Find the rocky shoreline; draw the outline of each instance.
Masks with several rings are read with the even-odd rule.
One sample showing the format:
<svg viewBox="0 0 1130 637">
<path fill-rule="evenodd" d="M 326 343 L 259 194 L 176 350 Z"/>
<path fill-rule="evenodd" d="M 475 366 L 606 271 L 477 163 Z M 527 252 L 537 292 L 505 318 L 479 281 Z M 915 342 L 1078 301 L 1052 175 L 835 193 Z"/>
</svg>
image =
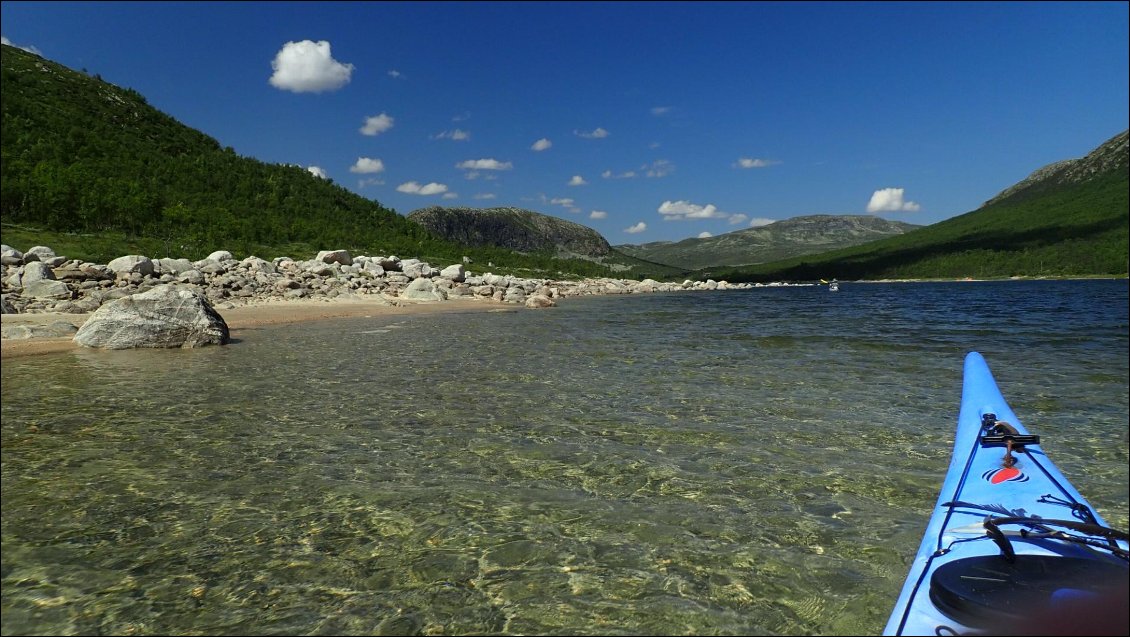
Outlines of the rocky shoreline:
<svg viewBox="0 0 1130 637">
<path fill-rule="evenodd" d="M 385 257 L 354 256 L 343 250 L 323 251 L 310 261 L 281 257 L 269 261 L 253 256 L 238 261 L 228 251 L 216 251 L 200 261 L 168 258 L 153 259 L 142 255 L 126 255 L 103 265 L 61 257 L 48 247 L 36 246 L 24 252 L 3 244 L 0 248 L 3 315 L 45 315 L 42 320 L 4 323 L 2 336 L 5 343 L 20 339 L 71 339 L 82 325 L 76 320 L 118 300 L 144 295 L 165 285 L 190 290 L 222 315 L 241 308 L 269 306 L 297 307 L 320 301 L 336 303 L 363 302 L 366 307 L 401 307 L 457 301 L 477 302 L 496 307 L 542 308 L 555 306 L 559 299 L 578 296 L 708 290 L 745 289 L 757 286 L 714 281 L 673 283 L 606 278 L 571 280 L 558 280 L 471 273 L 466 262 L 438 268 L 420 260 Z"/>
</svg>

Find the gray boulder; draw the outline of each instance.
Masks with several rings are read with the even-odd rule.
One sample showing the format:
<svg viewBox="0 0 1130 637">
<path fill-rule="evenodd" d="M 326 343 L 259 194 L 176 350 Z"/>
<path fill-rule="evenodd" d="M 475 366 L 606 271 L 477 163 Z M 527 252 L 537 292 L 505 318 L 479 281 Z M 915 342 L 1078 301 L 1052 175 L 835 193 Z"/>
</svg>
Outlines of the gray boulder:
<svg viewBox="0 0 1130 637">
<path fill-rule="evenodd" d="M 417 301 L 442 301 L 447 300 L 447 293 L 441 288 L 435 286 L 431 280 L 426 278 L 417 278 L 400 293 L 401 298 Z"/>
<path fill-rule="evenodd" d="M 461 282 L 465 281 L 466 275 L 464 267 L 462 264 L 455 264 L 442 269 L 439 276 L 457 282 Z"/>
<path fill-rule="evenodd" d="M 20 286 L 25 286 L 35 281 L 46 280 L 52 281 L 56 280 L 53 270 L 44 263 L 37 261 L 33 261 L 20 268 L 18 272 L 19 282 Z"/>
<path fill-rule="evenodd" d="M 147 292 L 122 298 L 106 304 L 96 310 L 73 338 L 81 346 L 111 349 L 147 348 L 191 348 L 216 344 L 226 344 L 230 340 L 228 327 L 221 316 L 215 311 L 205 295 L 195 288 L 174 284 L 158 286 Z"/>
<path fill-rule="evenodd" d="M 125 275 L 137 273 L 143 276 L 148 276 L 153 274 L 155 270 L 152 260 L 148 257 L 141 255 L 128 255 L 114 259 L 107 264 L 107 267 L 118 275 Z"/>
<path fill-rule="evenodd" d="M 335 263 L 346 266 L 351 265 L 353 261 L 348 251 L 344 250 L 332 250 L 330 251 L 320 251 L 317 255 L 316 260 L 325 263 Z"/>
<path fill-rule="evenodd" d="M 0 244 L 0 261 L 4 265 L 12 265 L 17 266 L 23 264 L 23 253 L 5 244 Z"/>
<path fill-rule="evenodd" d="M 36 261 L 45 261 L 56 257 L 56 253 L 51 248 L 43 246 L 34 246 L 26 251 L 24 254 L 24 259 L 25 263 Z"/>
<path fill-rule="evenodd" d="M 554 307 L 558 304 L 547 296 L 540 294 L 535 294 L 525 299 L 525 307 L 533 309 L 538 309 L 543 308 Z"/>
<path fill-rule="evenodd" d="M 71 299 L 75 295 L 68 285 L 64 282 L 51 279 L 38 279 L 31 281 L 25 282 L 23 289 L 23 294 L 31 298 L 50 299 Z"/>
<path fill-rule="evenodd" d="M 47 325 L 11 325 L 2 327 L 2 335 L 4 339 L 18 340 L 38 338 L 63 338 L 74 335 L 78 329 L 73 323 L 66 321 L 55 321 Z"/>
<path fill-rule="evenodd" d="M 193 263 L 187 259 L 181 258 L 161 258 L 154 261 L 155 271 L 165 274 L 179 275 L 193 269 Z"/>
</svg>

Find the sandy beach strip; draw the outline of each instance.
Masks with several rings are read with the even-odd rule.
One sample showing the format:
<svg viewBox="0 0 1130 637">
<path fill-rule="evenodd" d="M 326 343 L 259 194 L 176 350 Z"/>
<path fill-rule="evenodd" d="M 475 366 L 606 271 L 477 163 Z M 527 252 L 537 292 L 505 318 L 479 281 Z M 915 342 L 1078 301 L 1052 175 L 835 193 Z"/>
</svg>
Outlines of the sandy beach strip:
<svg viewBox="0 0 1130 637">
<path fill-rule="evenodd" d="M 385 302 L 353 298 L 347 299 L 292 300 L 248 305 L 225 309 L 216 308 L 235 339 L 239 330 L 268 326 L 338 318 L 432 314 L 454 312 L 518 311 L 522 306 L 510 306 L 475 300 L 458 300 L 442 302 L 399 302 L 392 306 Z M 72 350 L 80 347 L 70 338 L 0 339 L 0 358 L 4 359 Z M 46 326 L 59 321 L 67 321 L 81 328 L 90 314 L 30 313 L 0 315 L 3 325 Z"/>
</svg>

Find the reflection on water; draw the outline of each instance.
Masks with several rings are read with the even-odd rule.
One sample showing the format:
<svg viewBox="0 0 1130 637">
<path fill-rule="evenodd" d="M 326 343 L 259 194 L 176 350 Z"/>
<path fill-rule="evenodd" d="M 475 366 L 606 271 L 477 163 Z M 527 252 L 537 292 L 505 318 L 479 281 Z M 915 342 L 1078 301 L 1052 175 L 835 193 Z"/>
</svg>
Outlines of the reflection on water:
<svg viewBox="0 0 1130 637">
<path fill-rule="evenodd" d="M 3 368 L 2 633 L 6 634 L 878 634 L 913 556 L 948 462 L 965 351 L 983 351 L 1013 408 L 1061 468 L 1114 526 L 1127 527 L 1127 283 L 1109 282 L 847 285 L 835 296 L 810 287 L 568 300 L 555 310 L 354 319 L 244 331 L 234 346 L 182 351 L 78 351 L 5 362 Z"/>
</svg>

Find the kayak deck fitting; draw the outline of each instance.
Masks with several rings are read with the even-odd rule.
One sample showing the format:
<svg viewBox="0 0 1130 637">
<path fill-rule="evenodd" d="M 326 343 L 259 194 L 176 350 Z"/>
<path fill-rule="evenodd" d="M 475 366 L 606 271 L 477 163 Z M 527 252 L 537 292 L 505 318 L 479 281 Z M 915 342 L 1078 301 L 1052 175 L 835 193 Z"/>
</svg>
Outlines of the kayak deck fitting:
<svg viewBox="0 0 1130 637">
<path fill-rule="evenodd" d="M 1127 634 L 1128 558 L 1127 533 L 1111 529 L 1040 448 L 1040 437 L 1028 433 L 1005 401 L 982 355 L 970 351 L 965 360 L 962 397 L 952 458 L 921 544 L 883 635 L 1023 634 Z"/>
</svg>

